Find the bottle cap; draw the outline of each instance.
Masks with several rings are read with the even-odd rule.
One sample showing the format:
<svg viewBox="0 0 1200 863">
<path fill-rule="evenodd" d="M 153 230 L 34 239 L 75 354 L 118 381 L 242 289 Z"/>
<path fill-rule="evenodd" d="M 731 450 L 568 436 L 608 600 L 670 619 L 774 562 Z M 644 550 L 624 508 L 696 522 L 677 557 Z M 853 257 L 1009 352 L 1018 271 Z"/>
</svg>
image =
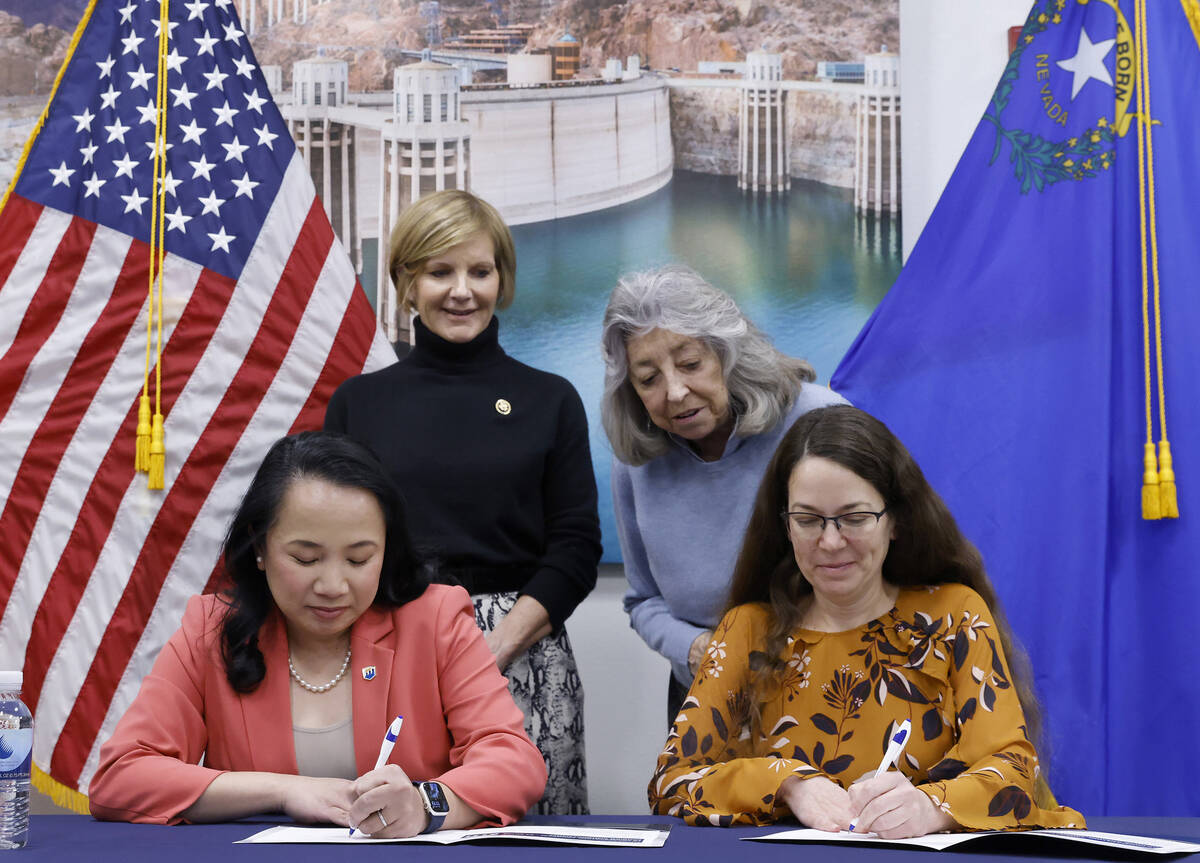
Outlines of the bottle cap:
<svg viewBox="0 0 1200 863">
<path fill-rule="evenodd" d="M 12 692 L 21 690 L 23 683 L 23 671 L 0 671 L 0 691 Z"/>
</svg>

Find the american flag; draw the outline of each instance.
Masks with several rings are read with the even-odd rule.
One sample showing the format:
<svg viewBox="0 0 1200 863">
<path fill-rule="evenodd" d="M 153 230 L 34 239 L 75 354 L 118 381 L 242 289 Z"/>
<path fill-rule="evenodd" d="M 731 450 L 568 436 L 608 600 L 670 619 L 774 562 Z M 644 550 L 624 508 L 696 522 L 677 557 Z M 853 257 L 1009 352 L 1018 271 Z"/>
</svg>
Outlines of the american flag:
<svg viewBox="0 0 1200 863">
<path fill-rule="evenodd" d="M 154 492 L 134 469 L 135 428 L 144 373 L 160 9 L 158 0 L 93 0 L 0 216 L 0 667 L 24 668 L 25 698 L 35 712 L 34 783 L 79 807 L 99 752 L 166 639 L 176 628 L 186 599 L 213 582 L 225 525 L 267 446 L 284 433 L 319 426 L 328 397 L 343 378 L 394 360 L 257 65 L 231 0 L 172 2 L 168 25 L 163 362 L 162 410 L 166 417 L 166 489 Z"/>
</svg>

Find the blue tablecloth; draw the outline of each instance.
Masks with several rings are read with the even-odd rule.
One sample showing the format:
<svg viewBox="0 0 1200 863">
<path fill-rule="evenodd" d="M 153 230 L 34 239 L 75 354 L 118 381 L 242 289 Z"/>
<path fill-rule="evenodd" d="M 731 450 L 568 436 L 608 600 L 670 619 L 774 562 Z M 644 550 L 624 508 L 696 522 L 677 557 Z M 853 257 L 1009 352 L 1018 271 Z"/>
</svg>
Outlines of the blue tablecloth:
<svg viewBox="0 0 1200 863">
<path fill-rule="evenodd" d="M 739 842 L 739 838 L 785 829 L 785 825 L 766 828 L 700 828 L 683 826 L 678 820 L 654 817 L 610 816 L 538 819 L 543 823 L 671 824 L 671 835 L 662 849 L 644 849 L 484 844 L 448 846 L 412 845 L 384 845 L 357 847 L 334 845 L 238 845 L 232 844 L 280 821 L 275 819 L 207 825 L 156 826 L 98 822 L 86 816 L 42 815 L 31 818 L 30 845 L 12 854 L 11 863 L 72 863 L 77 860 L 92 863 L 184 863 L 220 861 L 224 863 L 328 863 L 335 860 L 461 863 L 465 861 L 495 863 L 559 860 L 570 854 L 573 861 L 585 854 L 590 860 L 695 863 L 715 861 L 730 863 L 795 863 L 800 859 L 830 863 L 945 863 L 970 857 L 977 863 L 1016 858 L 1002 853 L 909 850 L 826 845 Z M 1089 827 L 1098 830 L 1154 836 L 1200 842 L 1200 818 L 1107 818 L 1090 819 Z M 1090 856 L 1093 852 L 1079 846 L 1061 846 L 1060 852 L 1019 855 L 1022 861 L 1076 859 L 1133 860 L 1122 855 Z M 1184 859 L 1200 859 L 1198 854 Z"/>
</svg>

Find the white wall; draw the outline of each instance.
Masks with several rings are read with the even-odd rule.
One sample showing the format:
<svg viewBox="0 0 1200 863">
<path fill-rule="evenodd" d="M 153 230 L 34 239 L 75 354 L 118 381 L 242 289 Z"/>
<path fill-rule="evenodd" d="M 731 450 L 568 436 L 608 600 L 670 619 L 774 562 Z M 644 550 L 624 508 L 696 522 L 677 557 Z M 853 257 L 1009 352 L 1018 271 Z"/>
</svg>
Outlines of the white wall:
<svg viewBox="0 0 1200 863">
<path fill-rule="evenodd" d="M 900 40 L 902 127 L 903 259 L 907 258 L 983 113 L 1008 59 L 1007 28 L 1023 25 L 1032 4 L 1030 0 L 900 0 Z"/>
<path fill-rule="evenodd" d="M 585 692 L 585 729 L 590 809 L 596 814 L 648 815 L 646 790 L 658 753 L 666 740 L 666 695 L 670 669 L 667 660 L 650 650 L 631 628 L 620 603 L 627 585 L 620 565 L 604 565 L 595 590 L 580 605 L 567 623 Z"/>
<path fill-rule="evenodd" d="M 555 193 L 553 173 L 546 167 L 553 164 L 552 103 L 549 99 L 472 103 L 464 95 L 461 103 L 462 117 L 469 122 L 471 133 L 470 189 L 497 207 L 510 225 L 521 223 L 512 215 L 538 211 L 547 202 L 553 202 Z"/>
<path fill-rule="evenodd" d="M 664 82 L 644 78 L 633 82 L 568 87 L 463 92 L 461 112 L 471 127 L 471 191 L 492 202 L 510 225 L 567 217 L 621 204 L 651 193 L 669 182 L 673 167 L 667 89 Z"/>
<path fill-rule="evenodd" d="M 546 83 L 552 80 L 552 57 L 548 54 L 510 54 L 507 58 L 507 82 L 511 85 L 524 85 Z"/>
</svg>

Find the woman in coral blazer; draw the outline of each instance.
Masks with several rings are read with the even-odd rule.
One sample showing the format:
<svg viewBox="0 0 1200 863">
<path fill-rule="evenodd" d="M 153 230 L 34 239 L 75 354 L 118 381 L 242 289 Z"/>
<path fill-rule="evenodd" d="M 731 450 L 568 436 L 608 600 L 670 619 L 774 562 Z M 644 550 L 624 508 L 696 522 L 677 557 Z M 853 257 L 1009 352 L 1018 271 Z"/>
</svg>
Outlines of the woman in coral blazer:
<svg viewBox="0 0 1200 863">
<path fill-rule="evenodd" d="M 278 441 L 264 460 L 231 526 L 224 559 L 235 586 L 227 596 L 196 596 L 102 753 L 90 790 L 91 811 L 97 818 L 163 823 L 228 819 L 278 810 L 296 819 L 354 826 L 375 837 L 407 836 L 434 829 L 516 821 L 541 794 L 547 777 L 542 757 L 522 730 L 522 719 L 477 627 L 468 595 L 461 588 L 424 584 L 407 538 L 399 496 L 367 450 L 338 434 L 306 433 Z M 382 737 L 397 714 L 405 718 L 387 766 L 374 770 Z"/>
</svg>

